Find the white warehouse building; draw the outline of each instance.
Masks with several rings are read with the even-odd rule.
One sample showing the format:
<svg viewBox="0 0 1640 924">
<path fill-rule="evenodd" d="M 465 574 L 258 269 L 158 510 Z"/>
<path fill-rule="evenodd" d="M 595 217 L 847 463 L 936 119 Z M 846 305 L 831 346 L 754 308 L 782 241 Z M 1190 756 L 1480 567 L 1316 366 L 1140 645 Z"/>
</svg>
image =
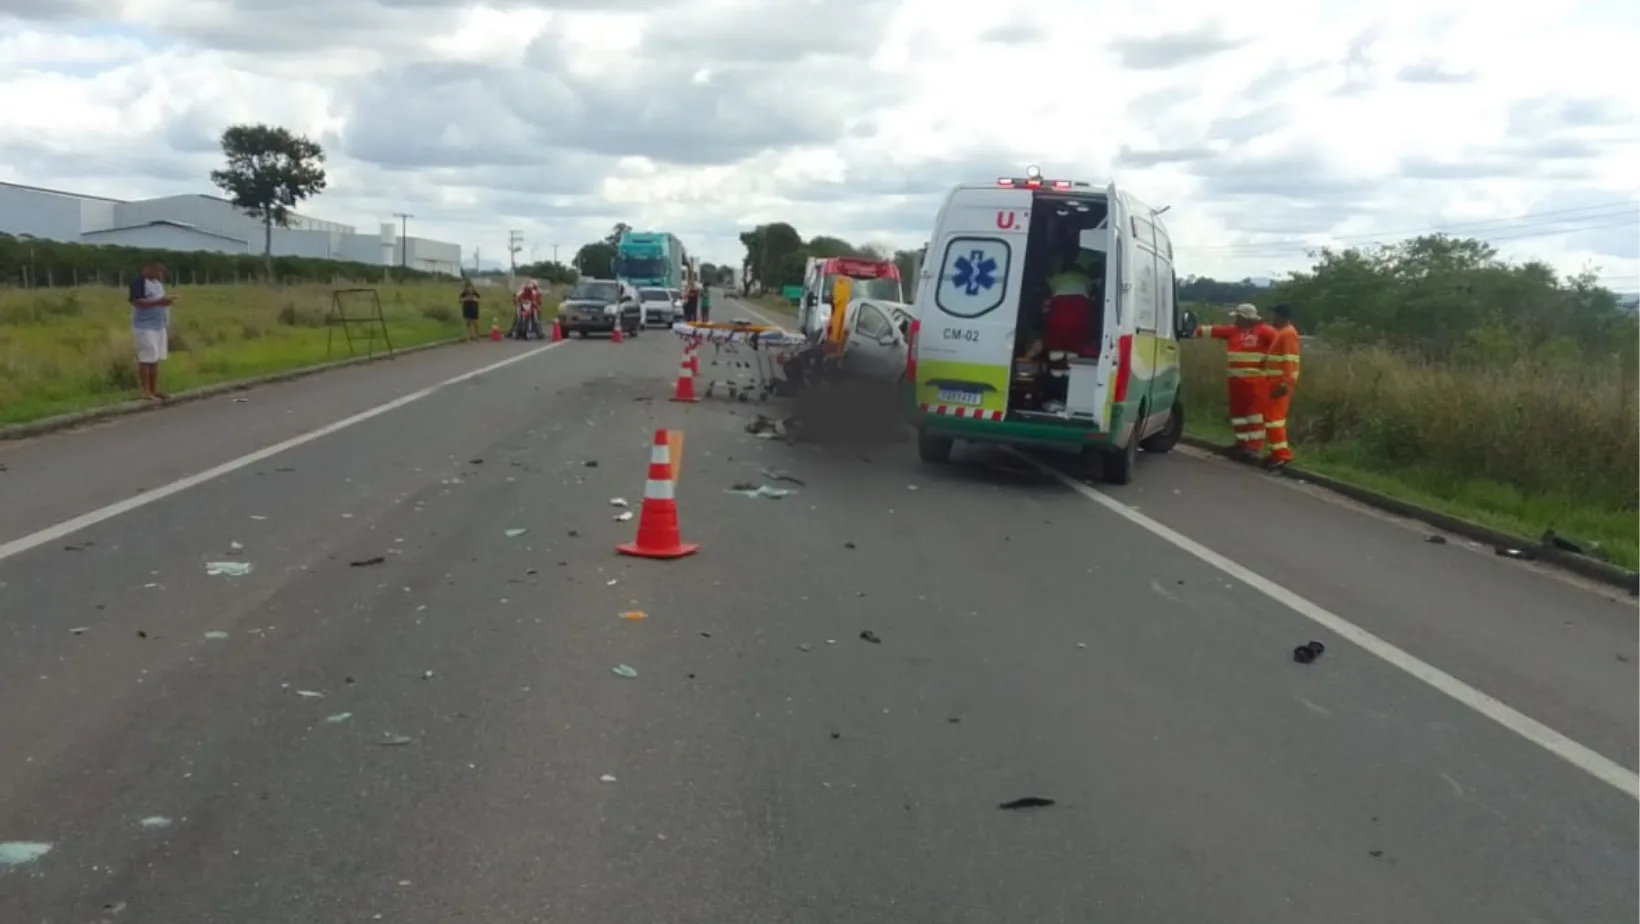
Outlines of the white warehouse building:
<svg viewBox="0 0 1640 924">
<path fill-rule="evenodd" d="M 0 182 L 0 233 L 29 236 L 68 243 L 260 255 L 264 249 L 263 223 L 236 209 L 228 200 L 208 195 L 183 195 L 133 201 L 125 201 Z M 404 265 L 426 271 L 459 276 L 462 265 L 461 245 L 410 236 L 399 238 L 397 225 L 382 222 L 377 233 L 361 234 L 352 226 L 293 214 L 289 228 L 273 228 L 272 255 L 337 260 L 387 266 Z"/>
</svg>

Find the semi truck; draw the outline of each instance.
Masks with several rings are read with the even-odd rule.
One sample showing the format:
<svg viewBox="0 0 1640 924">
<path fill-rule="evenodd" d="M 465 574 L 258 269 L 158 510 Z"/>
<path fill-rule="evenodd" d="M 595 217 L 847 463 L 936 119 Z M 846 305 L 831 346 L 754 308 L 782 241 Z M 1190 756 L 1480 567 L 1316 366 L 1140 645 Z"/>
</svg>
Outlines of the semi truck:
<svg viewBox="0 0 1640 924">
<path fill-rule="evenodd" d="M 666 232 L 636 232 L 628 231 L 617 241 L 613 272 L 616 278 L 627 282 L 636 287 L 649 287 L 677 290 L 683 289 L 689 278 L 690 258 L 681 241 L 676 235 Z"/>
</svg>

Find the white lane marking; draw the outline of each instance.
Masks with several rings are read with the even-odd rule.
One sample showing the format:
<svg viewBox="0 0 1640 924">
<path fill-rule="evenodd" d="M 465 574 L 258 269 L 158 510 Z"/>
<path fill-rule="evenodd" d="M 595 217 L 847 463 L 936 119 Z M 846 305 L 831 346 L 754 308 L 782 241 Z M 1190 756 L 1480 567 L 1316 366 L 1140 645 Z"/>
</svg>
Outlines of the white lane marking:
<svg viewBox="0 0 1640 924">
<path fill-rule="evenodd" d="M 286 451 L 322 438 L 357 424 L 411 404 L 445 388 L 524 360 L 570 342 L 566 340 L 544 345 L 454 377 L 353 415 L 132 497 L 114 503 L 10 541 L 0 544 L 0 562 L 42 545 L 54 542 L 83 529 L 208 482 Z"/>
<path fill-rule="evenodd" d="M 1640 774 L 1610 759 L 1518 711 L 1494 697 L 1471 686 L 1334 613 L 1047 464 L 1016 451 L 1016 455 L 1079 494 L 1215 568 L 1410 675 L 1632 798 L 1640 799 Z"/>
</svg>

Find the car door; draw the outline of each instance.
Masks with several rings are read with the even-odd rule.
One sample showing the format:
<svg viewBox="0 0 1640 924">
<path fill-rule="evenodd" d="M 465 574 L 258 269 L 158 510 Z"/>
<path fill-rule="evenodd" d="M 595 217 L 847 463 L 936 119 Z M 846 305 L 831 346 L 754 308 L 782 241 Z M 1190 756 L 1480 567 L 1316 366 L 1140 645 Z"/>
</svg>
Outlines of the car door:
<svg viewBox="0 0 1640 924">
<path fill-rule="evenodd" d="M 842 365 L 847 372 L 889 382 L 898 381 L 904 370 L 906 361 L 906 344 L 888 313 L 880 306 L 870 301 L 858 301 L 853 304 L 853 310 L 847 321 L 846 341 L 847 346 Z"/>
</svg>

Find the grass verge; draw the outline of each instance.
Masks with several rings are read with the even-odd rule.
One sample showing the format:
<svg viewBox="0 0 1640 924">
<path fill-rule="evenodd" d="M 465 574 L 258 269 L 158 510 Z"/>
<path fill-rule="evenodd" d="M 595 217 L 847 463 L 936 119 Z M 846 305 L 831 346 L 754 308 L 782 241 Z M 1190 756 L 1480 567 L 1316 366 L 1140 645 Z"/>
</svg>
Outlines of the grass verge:
<svg viewBox="0 0 1640 924">
<path fill-rule="evenodd" d="M 0 425 L 26 422 L 130 400 L 137 395 L 128 303 L 123 289 L 108 286 L 0 291 Z M 273 286 L 249 285 L 171 286 L 177 301 L 171 312 L 170 357 L 161 368 L 162 387 L 172 392 L 273 374 L 348 357 L 347 343 L 339 327 L 327 352 L 333 288 L 319 285 Z M 377 287 L 390 343 L 400 350 L 461 335 L 458 283 L 410 283 Z M 482 328 L 487 331 L 493 317 L 506 330 L 513 316 L 509 294 L 500 287 L 483 288 Z M 354 330 L 358 354 L 368 347 L 358 339 L 375 335 L 377 352 L 383 348 L 380 329 L 359 324 Z M 351 294 L 342 302 L 350 316 L 362 316 L 371 305 Z M 550 294 L 547 315 L 553 315 L 558 297 Z"/>
<path fill-rule="evenodd" d="M 1635 396 L 1620 370 L 1530 366 L 1472 369 L 1416 362 L 1382 350 L 1308 350 L 1290 414 L 1290 437 L 1300 466 L 1419 505 L 1526 538 L 1538 538 L 1548 529 L 1591 548 L 1594 555 L 1629 569 L 1640 567 L 1640 545 L 1636 538 L 1637 485 L 1640 481 L 1640 429 L 1636 428 Z M 1232 442 L 1226 415 L 1223 349 L 1215 344 L 1187 343 L 1183 350 L 1190 435 L 1225 444 Z"/>
</svg>

